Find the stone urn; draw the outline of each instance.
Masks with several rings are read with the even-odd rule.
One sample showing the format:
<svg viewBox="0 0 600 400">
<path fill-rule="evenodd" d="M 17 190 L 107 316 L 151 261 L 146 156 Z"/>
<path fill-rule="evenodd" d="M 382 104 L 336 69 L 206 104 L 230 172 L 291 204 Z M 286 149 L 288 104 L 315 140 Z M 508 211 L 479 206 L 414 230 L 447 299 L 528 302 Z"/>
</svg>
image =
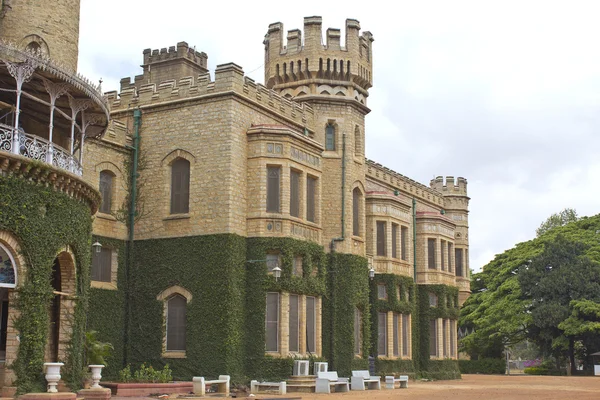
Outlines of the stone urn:
<svg viewBox="0 0 600 400">
<path fill-rule="evenodd" d="M 103 368 L 106 367 L 103 365 L 88 365 L 88 367 L 91 371 L 91 374 L 92 384 L 90 388 L 93 389 L 101 388 L 100 384 L 99 383 L 102 377 L 101 373 Z"/>
<path fill-rule="evenodd" d="M 47 387 L 47 393 L 58 393 L 57 386 L 58 383 L 61 378 L 60 370 L 64 363 L 56 363 L 44 363 L 45 374 L 45 378 L 48 384 Z"/>
</svg>

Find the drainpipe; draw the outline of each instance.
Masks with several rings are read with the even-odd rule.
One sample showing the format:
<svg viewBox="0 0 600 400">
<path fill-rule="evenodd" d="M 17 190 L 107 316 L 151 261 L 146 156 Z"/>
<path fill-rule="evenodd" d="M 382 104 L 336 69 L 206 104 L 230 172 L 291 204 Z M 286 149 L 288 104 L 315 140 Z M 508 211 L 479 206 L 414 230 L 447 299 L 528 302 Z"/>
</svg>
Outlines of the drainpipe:
<svg viewBox="0 0 600 400">
<path fill-rule="evenodd" d="M 330 246 L 331 252 L 335 252 L 335 242 L 341 242 L 345 240 L 345 186 L 346 176 L 345 172 L 346 168 L 346 136 L 345 132 L 342 136 L 343 141 L 342 152 L 342 171 L 341 194 L 341 236 L 337 238 L 333 238 Z"/>
<path fill-rule="evenodd" d="M 417 263 L 416 250 L 417 246 L 416 239 L 416 201 L 414 197 L 413 197 L 412 201 L 413 221 L 413 264 L 414 280 L 416 285 L 417 279 Z"/>
<path fill-rule="evenodd" d="M 141 112 L 139 108 L 133 111 L 134 125 L 133 145 L 131 149 L 133 153 L 132 156 L 131 187 L 129 212 L 128 231 L 127 256 L 125 268 L 126 270 L 126 293 L 125 297 L 126 305 L 124 327 L 124 355 L 123 362 L 124 368 L 128 363 L 128 351 L 130 332 L 131 298 L 130 272 L 133 260 L 134 240 L 134 228 L 136 212 L 138 165 L 140 138 L 139 132 L 141 123 Z"/>
<path fill-rule="evenodd" d="M 330 250 L 332 254 L 335 252 L 335 243 L 345 241 L 345 186 L 346 176 L 345 172 L 346 168 L 346 136 L 345 132 L 342 136 L 343 141 L 342 148 L 342 171 L 341 194 L 341 199 L 342 203 L 341 208 L 341 236 L 337 238 L 333 238 L 330 245 Z M 329 271 L 331 282 L 331 291 L 330 295 L 331 303 L 330 315 L 331 319 L 330 346 L 330 360 L 328 360 L 333 371 L 334 366 L 334 356 L 335 352 L 334 347 L 334 315 L 335 317 L 334 308 L 335 279 L 333 276 L 334 274 Z"/>
</svg>

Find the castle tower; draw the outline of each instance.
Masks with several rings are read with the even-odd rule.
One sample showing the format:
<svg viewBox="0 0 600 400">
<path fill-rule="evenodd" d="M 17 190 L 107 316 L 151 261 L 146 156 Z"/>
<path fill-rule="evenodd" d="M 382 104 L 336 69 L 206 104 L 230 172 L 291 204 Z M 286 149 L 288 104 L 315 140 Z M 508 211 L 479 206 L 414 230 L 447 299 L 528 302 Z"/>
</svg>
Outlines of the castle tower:
<svg viewBox="0 0 600 400">
<path fill-rule="evenodd" d="M 468 207 L 470 198 L 467 195 L 467 180 L 459 176 L 455 182 L 454 176 L 447 176 L 445 184 L 443 176 L 439 176 L 430 181 L 430 187 L 441 193 L 444 197 L 444 206 L 446 214 L 456 225 L 454 247 L 455 245 L 455 262 L 456 282 L 459 288 L 459 302 L 461 306 L 470 294 L 469 249 L 468 222 Z"/>
<path fill-rule="evenodd" d="M 361 33 L 358 20 L 346 19 L 345 46 L 341 42 L 341 31 L 337 29 L 326 29 L 326 43 L 322 44 L 322 18 L 314 16 L 304 18 L 304 43 L 302 39 L 302 31 L 297 29 L 287 32 L 287 43 L 284 42 L 283 23 L 271 24 L 265 37 L 265 82 L 267 87 L 275 90 L 285 97 L 310 104 L 315 112 L 315 139 L 324 146 L 321 206 L 323 213 L 323 243 L 327 248 L 333 239 L 344 239 L 335 241 L 335 251 L 364 255 L 366 234 L 364 206 L 365 184 L 365 117 L 369 110 L 366 105 L 368 90 L 372 85 L 372 47 L 373 38 L 370 32 Z M 359 225 L 355 224 L 352 218 L 359 215 Z M 353 208 L 353 199 L 361 206 Z"/>
<path fill-rule="evenodd" d="M 0 18 L 0 37 L 4 40 L 13 43 L 21 50 L 27 49 L 38 52 L 45 56 L 49 57 L 56 63 L 61 64 L 73 71 L 77 70 L 78 54 L 79 26 L 80 0 L 54 0 L 50 2 L 41 2 L 37 0 L 6 0 L 1 3 Z"/>
</svg>

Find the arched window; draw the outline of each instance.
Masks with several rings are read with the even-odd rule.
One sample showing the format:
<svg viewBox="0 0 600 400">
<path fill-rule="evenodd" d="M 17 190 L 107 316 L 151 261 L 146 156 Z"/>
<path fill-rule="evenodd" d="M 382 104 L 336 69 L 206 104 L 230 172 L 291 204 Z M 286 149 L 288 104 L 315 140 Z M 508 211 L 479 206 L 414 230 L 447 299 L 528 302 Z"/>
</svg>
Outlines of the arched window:
<svg viewBox="0 0 600 400">
<path fill-rule="evenodd" d="M 330 151 L 335 151 L 335 128 L 332 124 L 328 124 L 326 127 L 325 146 L 325 150 Z"/>
<path fill-rule="evenodd" d="M 12 288 L 16 287 L 16 265 L 13 257 L 9 250 L 0 243 L 0 287 Z"/>
<path fill-rule="evenodd" d="M 361 197 L 362 195 L 360 190 L 358 187 L 353 190 L 353 236 L 360 236 L 360 230 L 361 226 L 360 221 L 360 211 Z"/>
<path fill-rule="evenodd" d="M 189 194 L 190 172 L 190 161 L 178 157 L 171 165 L 171 206 L 170 210 L 171 214 L 189 213 Z"/>
<path fill-rule="evenodd" d="M 166 319 L 167 323 L 166 336 L 166 351 L 186 351 L 186 309 L 187 299 L 179 294 L 175 294 L 167 300 L 167 312 Z"/>
<path fill-rule="evenodd" d="M 107 214 L 111 213 L 112 207 L 112 202 L 114 183 L 114 179 L 115 175 L 109 170 L 105 170 L 100 172 L 99 183 L 99 188 L 101 195 L 102 199 L 99 211 L 103 213 Z"/>
<path fill-rule="evenodd" d="M 354 143 L 355 157 L 361 157 L 363 151 L 362 148 L 362 139 L 359 127 L 357 126 L 355 127 L 354 138 Z"/>
</svg>

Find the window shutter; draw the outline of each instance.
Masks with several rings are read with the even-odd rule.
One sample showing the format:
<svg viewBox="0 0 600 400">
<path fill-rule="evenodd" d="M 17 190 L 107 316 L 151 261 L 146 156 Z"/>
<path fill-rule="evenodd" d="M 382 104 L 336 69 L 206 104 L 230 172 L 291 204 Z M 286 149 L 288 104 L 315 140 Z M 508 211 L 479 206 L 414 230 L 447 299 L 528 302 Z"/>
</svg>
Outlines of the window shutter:
<svg viewBox="0 0 600 400">
<path fill-rule="evenodd" d="M 100 180 L 99 187 L 102 199 L 100 207 L 100 212 L 109 214 L 111 212 L 112 204 L 112 194 L 113 178 L 112 174 L 108 171 L 100 171 Z"/>
<path fill-rule="evenodd" d="M 407 259 L 408 261 L 408 247 L 407 249 L 408 241 L 408 228 L 403 226 L 401 228 L 401 259 L 406 261 Z"/>
<path fill-rule="evenodd" d="M 385 235 L 386 231 L 386 223 L 381 221 L 377 221 L 376 226 L 377 224 L 377 235 L 376 239 L 377 243 L 377 255 L 380 256 L 385 256 L 386 254 L 386 239 Z"/>
<path fill-rule="evenodd" d="M 397 357 L 400 353 L 399 352 L 399 322 L 400 324 L 399 314 L 395 313 L 393 315 L 393 355 Z"/>
<path fill-rule="evenodd" d="M 408 352 L 409 346 L 409 318 L 407 314 L 402 314 L 402 355 L 404 356 L 408 356 L 409 354 L 409 350 Z"/>
<path fill-rule="evenodd" d="M 398 232 L 398 225 L 396 224 L 392 224 L 392 258 L 398 258 L 397 255 L 397 250 Z"/>
<path fill-rule="evenodd" d="M 187 301 L 182 295 L 175 295 L 167 301 L 167 338 L 166 351 L 186 351 L 186 305 Z"/>
<path fill-rule="evenodd" d="M 360 196 L 361 194 L 359 189 L 355 188 L 353 191 L 353 235 L 356 236 L 360 236 L 360 220 L 359 222 L 360 214 L 359 210 L 360 204 Z"/>
<path fill-rule="evenodd" d="M 300 173 L 292 170 L 290 173 L 290 215 L 294 217 L 300 217 L 300 203 L 299 199 L 300 185 Z"/>
<path fill-rule="evenodd" d="M 334 151 L 335 149 L 335 129 L 333 125 L 329 124 L 328 124 L 326 128 L 326 150 L 329 151 Z"/>
<path fill-rule="evenodd" d="M 294 352 L 299 352 L 299 295 L 290 295 L 289 298 L 289 351 Z"/>
<path fill-rule="evenodd" d="M 463 250 L 457 248 L 455 251 L 455 258 L 456 276 L 463 276 Z"/>
<path fill-rule="evenodd" d="M 306 347 L 306 351 L 312 353 L 316 353 L 316 310 L 315 297 L 310 297 L 306 297 Z"/>
<path fill-rule="evenodd" d="M 279 306 L 279 293 L 267 293 L 266 318 L 265 317 L 266 325 L 266 352 L 278 352 L 278 328 Z"/>
<path fill-rule="evenodd" d="M 190 162 L 184 159 L 178 159 L 172 163 L 171 172 L 171 214 L 185 213 L 189 212 Z"/>
<path fill-rule="evenodd" d="M 387 313 L 378 313 L 378 355 L 383 355 L 383 356 L 387 355 Z"/>
<path fill-rule="evenodd" d="M 431 269 L 436 269 L 435 261 L 436 241 L 435 239 L 428 239 L 428 268 Z"/>
<path fill-rule="evenodd" d="M 267 212 L 273 212 L 280 213 L 280 167 L 267 167 Z"/>
<path fill-rule="evenodd" d="M 315 194 L 316 184 L 316 179 L 309 176 L 307 179 L 307 210 L 306 208 L 307 216 L 307 220 L 311 222 L 315 222 L 315 206 L 316 198 Z"/>
</svg>

